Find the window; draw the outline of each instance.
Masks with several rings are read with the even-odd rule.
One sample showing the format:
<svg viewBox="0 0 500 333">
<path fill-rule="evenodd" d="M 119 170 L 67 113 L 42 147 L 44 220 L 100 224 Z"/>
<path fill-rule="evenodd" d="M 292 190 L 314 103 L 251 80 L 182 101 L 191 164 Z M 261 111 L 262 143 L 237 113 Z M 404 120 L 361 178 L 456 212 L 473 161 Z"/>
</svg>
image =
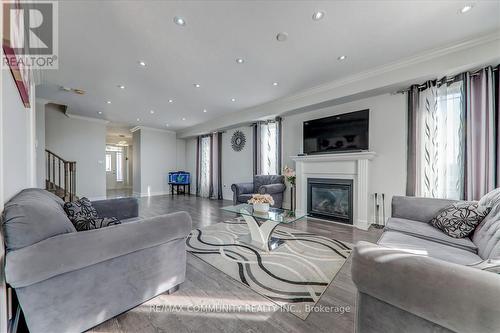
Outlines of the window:
<svg viewBox="0 0 500 333">
<path fill-rule="evenodd" d="M 273 123 L 261 124 L 261 147 L 260 170 L 261 170 L 260 174 L 269 175 L 275 175 L 280 173 L 278 169 L 278 162 L 277 147 L 278 143 L 277 138 L 277 122 L 271 122 Z"/>
<path fill-rule="evenodd" d="M 199 193 L 201 197 L 210 197 L 210 168 L 211 164 L 210 143 L 210 136 L 202 136 L 200 143 L 200 193 Z"/>
<path fill-rule="evenodd" d="M 419 103 L 419 125 L 418 129 L 419 145 L 417 169 L 417 195 L 426 197 L 456 199 L 461 199 L 464 194 L 464 185 L 465 127 L 465 120 L 463 102 L 463 81 L 448 84 L 444 84 L 438 87 L 433 86 L 421 92 Z"/>
<path fill-rule="evenodd" d="M 111 172 L 112 170 L 111 156 L 110 154 L 106 154 L 106 172 Z"/>
<path fill-rule="evenodd" d="M 116 152 L 116 181 L 119 182 L 123 182 L 123 153 L 121 152 Z"/>
<path fill-rule="evenodd" d="M 276 121 L 261 122 L 254 125 L 254 134 L 256 139 L 255 141 L 256 147 L 254 147 L 254 174 L 271 175 L 277 175 L 281 173 L 280 133 L 280 124 L 281 120 L 277 119 Z"/>
</svg>

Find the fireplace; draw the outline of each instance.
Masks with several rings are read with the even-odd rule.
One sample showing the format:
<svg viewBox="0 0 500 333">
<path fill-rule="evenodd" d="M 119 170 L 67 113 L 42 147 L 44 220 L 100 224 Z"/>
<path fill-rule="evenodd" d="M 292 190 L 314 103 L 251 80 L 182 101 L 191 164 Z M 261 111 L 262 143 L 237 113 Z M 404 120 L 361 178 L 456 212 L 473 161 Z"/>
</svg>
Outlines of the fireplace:
<svg viewBox="0 0 500 333">
<path fill-rule="evenodd" d="M 307 178 L 307 212 L 309 216 L 322 218 L 338 222 L 349 224 L 353 224 L 353 181 L 348 179 Z"/>
</svg>

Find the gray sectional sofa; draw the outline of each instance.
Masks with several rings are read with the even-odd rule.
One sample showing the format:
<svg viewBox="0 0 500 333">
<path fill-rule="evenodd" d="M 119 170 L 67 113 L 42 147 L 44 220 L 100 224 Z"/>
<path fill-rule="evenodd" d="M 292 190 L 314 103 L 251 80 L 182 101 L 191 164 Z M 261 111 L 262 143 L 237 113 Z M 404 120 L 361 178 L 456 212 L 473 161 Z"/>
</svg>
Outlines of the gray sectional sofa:
<svg viewBox="0 0 500 333">
<path fill-rule="evenodd" d="M 427 223 L 441 210 L 453 202 L 449 200 L 429 199 L 410 197 L 394 197 L 392 203 L 392 216 L 389 220 L 383 233 L 377 244 L 359 242 L 354 248 L 352 261 L 352 277 L 358 291 L 356 327 L 358 333 L 435 332 L 500 332 L 500 239 L 500 188 L 480 199 L 480 205 L 493 207 L 491 211 L 476 229 L 471 238 L 458 239 L 450 237 Z"/>
<path fill-rule="evenodd" d="M 49 192 L 38 189 L 25 189 L 6 204 L 2 220 L 2 230 L 6 247 L 5 275 L 7 283 L 15 289 L 30 332 L 34 333 L 59 332 L 81 332 L 134 307 L 162 293 L 174 290 L 185 278 L 186 262 L 185 239 L 191 229 L 191 218 L 187 213 L 181 212 L 145 219 L 138 218 L 138 204 L 136 199 L 130 198 L 92 202 L 100 216 L 120 218 L 122 224 L 86 231 L 77 232 L 63 210 L 63 201 Z"/>
</svg>

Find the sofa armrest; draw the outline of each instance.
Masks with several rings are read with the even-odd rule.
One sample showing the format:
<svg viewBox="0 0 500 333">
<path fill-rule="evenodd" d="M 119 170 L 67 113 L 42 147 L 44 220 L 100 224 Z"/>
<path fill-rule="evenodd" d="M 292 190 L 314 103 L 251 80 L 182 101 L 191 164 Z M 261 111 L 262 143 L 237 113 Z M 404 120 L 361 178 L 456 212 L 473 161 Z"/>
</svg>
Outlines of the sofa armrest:
<svg viewBox="0 0 500 333">
<path fill-rule="evenodd" d="M 391 248 L 387 248 L 366 242 L 360 242 L 354 247 L 352 262 L 352 278 L 359 291 L 369 295 L 398 308 L 457 332 L 500 332 L 500 308 L 498 304 L 500 297 L 500 275 L 485 271 Z"/>
<path fill-rule="evenodd" d="M 241 194 L 250 194 L 254 193 L 254 184 L 250 182 L 251 183 L 242 183 L 232 184 L 231 187 L 232 190 L 237 196 Z"/>
<path fill-rule="evenodd" d="M 263 194 L 276 194 L 281 193 L 285 191 L 286 185 L 281 183 L 279 183 L 275 184 L 263 185 L 258 189 L 258 193 Z"/>
<path fill-rule="evenodd" d="M 121 220 L 127 219 L 129 218 L 138 217 L 138 200 L 135 198 L 116 198 L 118 199 L 101 200 L 92 202 L 92 206 L 97 210 L 99 217 L 115 217 Z"/>
<path fill-rule="evenodd" d="M 6 257 L 6 265 L 5 269 L 6 281 L 15 288 L 24 287 L 50 278 L 55 276 L 80 269 L 111 259 L 175 240 L 186 238 L 191 230 L 192 221 L 187 212 L 177 212 L 171 214 L 159 216 L 134 222 L 110 226 L 104 228 L 58 235 L 21 249 L 9 252 Z"/>
<path fill-rule="evenodd" d="M 453 203 L 458 202 L 455 200 L 413 197 L 394 196 L 392 200 L 392 217 L 424 222 L 428 222 L 437 215 L 440 211 Z"/>
</svg>

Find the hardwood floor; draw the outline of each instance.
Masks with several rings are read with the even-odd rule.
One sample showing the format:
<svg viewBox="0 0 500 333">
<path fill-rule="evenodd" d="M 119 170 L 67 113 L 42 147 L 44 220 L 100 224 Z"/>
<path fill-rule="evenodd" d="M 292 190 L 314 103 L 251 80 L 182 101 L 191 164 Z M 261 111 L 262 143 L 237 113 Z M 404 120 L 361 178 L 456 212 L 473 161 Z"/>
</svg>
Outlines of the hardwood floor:
<svg viewBox="0 0 500 333">
<path fill-rule="evenodd" d="M 162 294 L 145 303 L 94 328 L 90 332 L 94 333 L 137 332 L 249 332 L 306 332 L 310 333 L 323 332 L 354 332 L 355 305 L 356 291 L 350 277 L 350 258 L 342 268 L 321 298 L 317 306 L 332 307 L 341 307 L 346 312 L 318 312 L 312 311 L 305 321 L 289 313 L 283 311 L 272 302 L 194 256 L 188 253 L 186 279 L 178 291 L 171 295 Z M 232 204 L 228 201 L 215 201 L 189 196 L 166 196 L 140 198 L 140 217 L 150 217 L 182 210 L 190 212 L 193 222 L 193 228 L 202 228 L 234 217 L 234 214 L 222 212 L 219 207 Z M 372 228 L 367 232 L 347 226 L 310 219 L 303 219 L 291 225 L 286 226 L 353 243 L 362 240 L 375 242 L 381 234 L 380 230 Z M 207 306 L 219 307 L 219 311 L 210 311 Z"/>
</svg>

